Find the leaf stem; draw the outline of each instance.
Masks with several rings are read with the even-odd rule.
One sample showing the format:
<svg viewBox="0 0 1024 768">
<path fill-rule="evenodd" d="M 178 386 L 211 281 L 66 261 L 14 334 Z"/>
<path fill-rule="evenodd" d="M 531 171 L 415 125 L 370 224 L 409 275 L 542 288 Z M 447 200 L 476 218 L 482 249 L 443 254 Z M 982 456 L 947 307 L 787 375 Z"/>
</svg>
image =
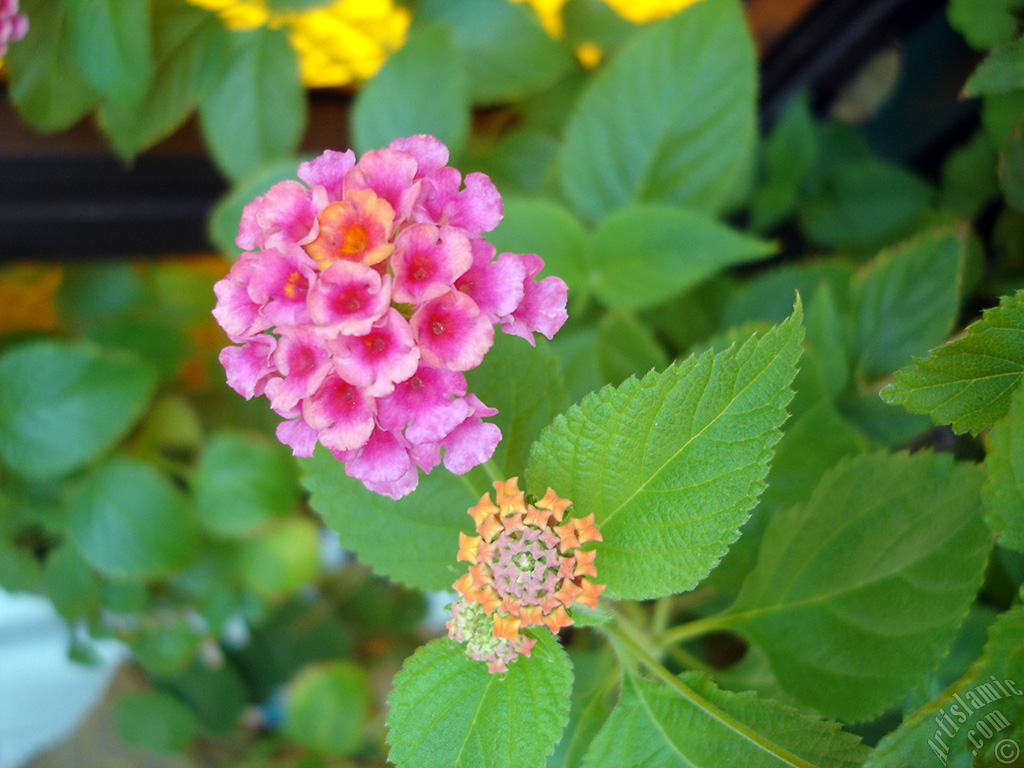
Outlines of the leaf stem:
<svg viewBox="0 0 1024 768">
<path fill-rule="evenodd" d="M 616 620 L 600 627 L 623 648 L 627 650 L 642 664 L 676 693 L 722 725 L 755 745 L 782 763 L 793 768 L 817 768 L 813 765 L 771 741 L 734 718 L 701 696 L 681 681 L 653 658 Z"/>
<path fill-rule="evenodd" d="M 491 480 L 494 482 L 502 482 L 507 479 L 503 475 L 501 471 L 495 463 L 493 459 L 488 459 L 482 466 Z"/>
<path fill-rule="evenodd" d="M 718 614 L 685 623 L 669 629 L 662 633 L 657 640 L 660 646 L 671 645 L 729 627 L 731 623 L 731 617 L 727 614 Z"/>
</svg>

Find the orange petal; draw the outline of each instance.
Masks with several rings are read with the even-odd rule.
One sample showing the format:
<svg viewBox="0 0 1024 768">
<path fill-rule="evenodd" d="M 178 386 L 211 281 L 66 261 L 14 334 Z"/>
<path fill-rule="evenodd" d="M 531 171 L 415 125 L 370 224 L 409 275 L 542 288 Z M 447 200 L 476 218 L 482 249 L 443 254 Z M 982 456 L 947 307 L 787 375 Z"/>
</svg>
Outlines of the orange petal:
<svg viewBox="0 0 1024 768">
<path fill-rule="evenodd" d="M 597 584 L 586 579 L 583 579 L 580 585 L 582 589 L 582 595 L 579 596 L 576 601 L 593 609 L 596 609 L 599 596 L 605 589 L 607 585 Z"/>
<path fill-rule="evenodd" d="M 514 477 L 504 481 L 495 481 L 494 485 L 496 492 L 496 502 L 504 515 L 517 512 L 522 513 L 526 513 L 525 494 L 519 490 L 517 485 L 518 477 Z"/>
<path fill-rule="evenodd" d="M 510 532 L 523 529 L 523 515 L 517 513 L 515 514 L 502 516 L 500 519 L 505 531 Z"/>
<path fill-rule="evenodd" d="M 486 542 L 492 542 L 497 534 L 501 532 L 504 528 L 499 515 L 490 515 L 476 528 Z"/>
<path fill-rule="evenodd" d="M 565 511 L 572 504 L 571 500 L 559 498 L 552 488 L 548 487 L 547 491 L 544 497 L 535 503 L 539 508 L 550 510 L 553 514 L 557 522 L 561 522 L 563 518 Z"/>
<path fill-rule="evenodd" d="M 603 538 L 598 529 L 595 522 L 593 512 L 584 518 L 575 518 L 573 522 L 576 529 L 578 539 L 581 544 L 591 541 L 603 541 Z"/>
<path fill-rule="evenodd" d="M 564 554 L 570 550 L 580 546 L 580 542 L 576 536 L 573 520 L 554 528 L 554 530 L 560 538 L 559 551 Z"/>
<path fill-rule="evenodd" d="M 518 641 L 519 637 L 520 618 L 514 616 L 501 614 L 499 611 L 494 614 L 494 628 L 493 633 L 494 637 L 503 638 L 509 641 L 514 642 Z"/>
<path fill-rule="evenodd" d="M 497 514 L 499 509 L 491 500 L 489 494 L 486 494 L 481 497 L 479 504 L 471 508 L 467 511 L 472 517 L 477 527 L 479 527 L 489 515 Z"/>
<path fill-rule="evenodd" d="M 459 577 L 453 584 L 453 589 L 454 589 L 468 599 L 468 593 L 474 591 L 473 578 L 468 572 Z"/>
<path fill-rule="evenodd" d="M 555 610 L 545 616 L 545 623 L 549 629 L 553 634 L 557 634 L 562 627 L 571 625 L 573 621 L 568 615 L 563 606 L 559 605 Z"/>
<path fill-rule="evenodd" d="M 520 599 L 506 595 L 501 601 L 500 610 L 506 613 L 516 615 L 521 615 L 521 603 Z"/>
<path fill-rule="evenodd" d="M 545 510 L 529 505 L 523 521 L 528 525 L 532 525 L 538 527 L 543 527 L 547 526 L 552 517 L 550 511 Z"/>
<path fill-rule="evenodd" d="M 594 563 L 595 558 L 597 553 L 596 550 L 588 551 L 576 550 L 575 554 L 576 562 L 576 568 L 574 576 L 597 576 L 597 572 Z"/>
<path fill-rule="evenodd" d="M 543 612 L 539 605 L 520 607 L 519 616 L 521 620 L 521 626 L 538 625 L 544 623 Z"/>
<path fill-rule="evenodd" d="M 573 581 L 567 579 L 563 581 L 562 588 L 555 593 L 555 597 L 559 599 L 566 608 L 570 607 L 576 597 L 582 593 L 582 588 L 576 585 Z"/>
<path fill-rule="evenodd" d="M 462 532 L 459 532 L 459 549 L 457 555 L 457 561 L 465 561 L 473 564 L 477 563 L 479 553 L 480 537 L 474 536 L 469 536 Z"/>
</svg>

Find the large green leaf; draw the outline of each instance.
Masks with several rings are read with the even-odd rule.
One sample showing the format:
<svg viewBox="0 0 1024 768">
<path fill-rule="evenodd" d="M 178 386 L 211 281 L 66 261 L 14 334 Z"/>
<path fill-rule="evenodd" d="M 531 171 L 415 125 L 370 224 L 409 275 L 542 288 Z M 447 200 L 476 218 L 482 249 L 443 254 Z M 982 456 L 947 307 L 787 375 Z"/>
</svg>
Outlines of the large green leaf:
<svg viewBox="0 0 1024 768">
<path fill-rule="evenodd" d="M 824 476 L 808 503 L 774 515 L 766 530 L 759 560 L 726 618 L 728 625 L 740 629 L 768 655 L 777 678 L 787 692 L 826 715 L 849 720 L 869 720 L 906 693 L 907 688 L 922 679 L 948 647 L 980 584 L 991 540 L 979 514 L 982 473 L 974 464 L 954 464 L 951 455 L 923 452 L 913 455 L 880 453 L 843 461 Z"/>
<path fill-rule="evenodd" d="M 282 30 L 262 28 L 250 31 L 232 33 L 233 42 L 228 61 L 221 75 L 201 98 L 199 108 L 201 128 L 219 168 L 232 180 L 244 178 L 272 162 L 286 158 L 294 153 L 302 137 L 306 123 L 306 102 L 295 54 Z"/>
<path fill-rule="evenodd" d="M 238 574 L 244 584 L 259 596 L 275 599 L 293 592 L 303 585 L 312 582 L 320 571 L 320 548 L 319 527 L 314 521 L 306 517 L 293 516 L 282 519 L 260 535 L 243 543 L 239 551 Z"/>
<path fill-rule="evenodd" d="M 1024 4 L 1019 0 L 950 0 L 947 13 L 950 25 L 961 33 L 972 47 L 983 50 L 992 48 L 1010 39 L 1017 33 L 1019 25 L 1013 11 L 1021 10 Z"/>
<path fill-rule="evenodd" d="M 500 413 L 486 420 L 499 425 L 502 437 L 492 459 L 506 477 L 523 475 L 531 445 L 545 427 L 570 405 L 559 361 L 542 338 L 536 348 L 530 347 L 525 340 L 505 334 L 496 334 L 494 346 L 488 352 L 482 364 L 467 374 L 468 386 L 485 404 L 498 409 Z"/>
<path fill-rule="evenodd" d="M 598 560 L 599 577 L 613 598 L 650 598 L 689 590 L 698 583 L 726 552 L 764 488 L 764 480 L 792 392 L 790 387 L 801 352 L 802 312 L 799 305 L 791 318 L 762 336 L 752 336 L 744 345 L 681 360 L 666 369 L 586 397 L 544 431 L 532 450 L 527 474 L 530 489 L 552 488 L 563 497 L 571 499 L 580 514 L 594 514 L 604 539 Z"/>
<path fill-rule="evenodd" d="M 757 697 L 753 692 L 735 693 L 721 690 L 706 676 L 691 673 L 680 677 L 683 684 L 691 688 L 702 701 L 701 706 L 663 685 L 636 678 L 626 678 L 620 702 L 595 739 L 583 763 L 584 768 L 713 768 L 727 763 L 748 768 L 806 768 L 811 765 L 821 768 L 852 768 L 861 764 L 869 752 L 856 736 L 842 731 L 839 724 L 804 714 L 787 705 Z M 742 734 L 733 724 L 737 722 L 748 731 Z M 749 738 L 751 731 L 760 741 Z"/>
<path fill-rule="evenodd" d="M 159 691 L 142 691 L 128 693 L 117 702 L 113 710 L 118 736 L 129 746 L 158 753 L 171 755 L 185 752 L 193 738 L 199 733 L 199 724 L 192 710 L 175 696 Z"/>
<path fill-rule="evenodd" d="M 449 34 L 444 28 L 426 28 L 413 33 L 402 48 L 392 56 L 381 70 L 360 92 L 353 105 L 352 130 L 354 144 L 359 153 L 386 145 L 394 139 L 422 133 L 435 136 L 447 145 L 453 156 L 457 156 L 463 149 L 469 126 L 469 103 L 466 71 Z"/>
<path fill-rule="evenodd" d="M 222 22 L 214 14 L 176 0 L 156 0 L 153 4 L 153 18 L 155 71 L 153 79 L 140 105 L 128 110 L 112 102 L 103 103 L 98 114 L 100 123 L 121 157 L 130 158 L 164 138 L 180 126 L 196 106 L 203 84 L 219 74 L 219 58 L 225 58 L 232 41 Z"/>
<path fill-rule="evenodd" d="M 870 381 L 891 373 L 909 362 L 914 354 L 922 354 L 946 338 L 956 317 L 959 299 L 958 285 L 964 249 L 963 241 L 954 234 L 938 232 L 922 236 L 879 254 L 867 268 L 855 275 L 851 285 L 851 302 L 854 315 L 853 356 L 856 371 L 862 380 Z"/>
<path fill-rule="evenodd" d="M 739 2 L 735 0 L 704 0 L 670 19 L 653 25 L 635 34 L 585 90 L 566 129 L 560 172 L 564 189 L 580 215 L 592 222 L 629 203 L 645 201 L 683 204 L 711 214 L 720 210 L 742 170 L 750 163 L 755 141 L 756 73 L 754 51 Z"/>
<path fill-rule="evenodd" d="M 454 569 L 460 531 L 473 532 L 473 522 L 467 511 L 487 488 L 473 488 L 466 477 L 455 476 L 439 467 L 429 475 L 422 476 L 415 492 L 398 501 L 370 492 L 359 481 L 347 476 L 343 465 L 326 450 L 319 448 L 313 458 L 300 460 L 304 472 L 303 483 L 312 495 L 310 503 L 331 529 L 338 533 L 343 546 L 355 552 L 361 560 L 380 574 L 411 587 L 427 590 L 449 589 L 456 576 Z"/>
<path fill-rule="evenodd" d="M 866 765 L 870 768 L 929 768 L 941 764 L 957 768 L 1018 766 L 1024 714 L 1021 682 L 1024 678 L 1024 608 L 1018 605 L 997 618 L 990 628 L 988 641 L 983 654 L 968 672 L 934 701 L 911 715 L 893 732 L 882 739 Z"/>
<path fill-rule="evenodd" d="M 96 102 L 98 97 L 84 79 L 73 59 L 66 15 L 63 5 L 55 0 L 22 0 L 20 8 L 31 20 L 32 33 L 9 50 L 5 57 L 5 64 L 10 78 L 10 97 L 22 118 L 38 131 L 49 133 L 65 130 L 78 121 Z"/>
<path fill-rule="evenodd" d="M 987 512 L 986 519 L 990 526 L 999 536 L 999 544 L 1024 552 L 1024 388 L 1018 388 L 1012 398 L 1008 415 L 992 428 L 986 462 L 988 477 L 983 492 Z"/>
<path fill-rule="evenodd" d="M 116 458 L 95 471 L 72 501 L 70 532 L 72 539 L 93 566 L 107 574 L 118 577 L 160 576 L 180 569 L 192 559 L 198 549 L 197 529 L 185 499 L 168 478 L 146 463 L 135 460 Z"/>
<path fill-rule="evenodd" d="M 405 664 L 388 699 L 389 760 L 399 768 L 481 768 L 538 768 L 543 765 L 567 722 L 573 671 L 568 658 L 555 638 L 544 630 L 540 634 L 529 658 L 515 658 L 506 674 L 489 674 L 486 663 L 472 660 L 465 655 L 465 647 L 445 637 L 421 647 Z"/>
<path fill-rule="evenodd" d="M 762 162 L 764 179 L 760 186 L 755 190 L 751 204 L 751 224 L 754 229 L 762 231 L 776 225 L 794 211 L 802 189 L 813 167 L 818 155 L 817 131 L 811 111 L 809 96 L 805 93 L 792 99 L 774 127 L 764 145 Z"/>
<path fill-rule="evenodd" d="M 951 424 L 954 431 L 975 433 L 994 424 L 1008 412 L 1012 393 L 1024 375 L 1024 289 L 1014 295 L 1001 297 L 999 306 L 985 310 L 982 318 L 969 326 L 966 335 L 932 351 L 930 358 L 919 360 L 897 372 L 895 381 L 881 392 L 886 402 L 903 405 L 911 413 L 929 413 L 936 424 Z"/>
<path fill-rule="evenodd" d="M 622 674 L 616 659 L 606 647 L 603 651 L 570 651 L 570 658 L 573 664 L 574 680 L 568 724 L 562 737 L 547 760 L 547 768 L 577 768 L 581 765 L 586 751 L 601 727 L 614 709 L 617 687 Z M 579 624 L 579 613 L 575 610 L 576 620 L 575 624 Z"/>
<path fill-rule="evenodd" d="M 366 672 L 354 663 L 347 661 L 332 661 L 325 664 L 309 666 L 299 673 L 290 685 L 287 704 L 286 731 L 290 736 L 306 746 L 319 751 L 336 755 L 349 755 L 357 752 L 362 740 L 364 723 L 369 713 L 369 689 Z"/>
<path fill-rule="evenodd" d="M 995 48 L 978 67 L 964 86 L 964 95 L 974 96 L 1011 93 L 1024 87 L 1024 41 L 1018 40 Z"/>
<path fill-rule="evenodd" d="M 463 61 L 471 63 L 467 70 L 470 96 L 475 104 L 486 104 L 517 100 L 553 85 L 573 64 L 568 50 L 553 39 L 543 30 L 532 10 L 524 5 L 514 5 L 505 0 L 421 0 L 416 7 L 416 21 L 423 24 L 443 26 L 450 31 L 453 42 Z"/>
<path fill-rule="evenodd" d="M 763 259 L 777 250 L 775 244 L 740 233 L 700 213 L 682 208 L 664 205 L 647 204 L 631 206 L 611 213 L 591 234 L 587 244 L 587 264 L 596 294 L 607 306 L 626 309 L 648 308 L 696 285 L 731 265 Z"/>
<path fill-rule="evenodd" d="M 79 69 L 93 88 L 112 102 L 125 109 L 133 109 L 139 107 L 152 79 L 154 66 L 151 33 L 151 13 L 150 0 L 61 0 L 66 8 L 72 53 Z"/>
<path fill-rule="evenodd" d="M 82 467 L 113 446 L 127 433 L 149 401 L 157 379 L 152 368 L 131 355 L 84 345 L 73 345 L 49 341 L 35 341 L 8 349 L 0 358 L 0 457 L 15 472 L 34 478 L 57 476 Z"/>
<path fill-rule="evenodd" d="M 288 452 L 278 443 L 253 435 L 230 431 L 214 435 L 203 451 L 193 484 L 193 489 L 200 521 L 211 532 L 224 536 L 243 536 L 259 529 L 270 519 L 288 512 L 298 502 L 299 490 L 296 466 Z"/>
<path fill-rule="evenodd" d="M 595 353 L 595 360 L 600 383 L 616 385 L 633 375 L 641 377 L 653 369 L 662 370 L 670 361 L 665 351 L 654 337 L 649 327 L 629 314 L 610 312 L 603 317 L 599 324 Z"/>
</svg>

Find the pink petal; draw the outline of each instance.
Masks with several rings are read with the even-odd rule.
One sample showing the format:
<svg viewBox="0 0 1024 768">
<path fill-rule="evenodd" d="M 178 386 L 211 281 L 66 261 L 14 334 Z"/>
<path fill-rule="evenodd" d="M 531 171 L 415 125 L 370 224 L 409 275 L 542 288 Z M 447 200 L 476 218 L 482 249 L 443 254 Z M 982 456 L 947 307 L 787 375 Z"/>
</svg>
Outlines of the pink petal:
<svg viewBox="0 0 1024 768">
<path fill-rule="evenodd" d="M 271 402 L 271 407 L 280 413 L 286 413 L 292 409 L 302 400 L 313 394 L 321 385 L 332 369 L 330 352 L 311 327 L 283 327 L 278 329 L 281 335 L 273 356 L 273 362 L 283 378 L 275 378 L 267 383 L 266 392 Z"/>
<path fill-rule="evenodd" d="M 454 281 L 472 266 L 473 260 L 469 239 L 461 232 L 451 227 L 436 227 L 425 223 L 407 228 L 397 237 L 391 263 L 395 278 L 393 294 L 393 301 L 401 303 L 423 304 L 448 292 L 454 288 Z"/>
<path fill-rule="evenodd" d="M 390 306 L 391 290 L 391 278 L 388 274 L 383 277 L 373 268 L 361 263 L 346 261 L 337 261 L 321 274 L 319 279 L 309 291 L 307 304 L 310 315 L 315 323 L 331 333 L 356 336 L 367 334 L 375 322 L 381 318 Z"/>
<path fill-rule="evenodd" d="M 407 482 L 407 476 L 411 469 L 415 470 L 405 442 L 401 437 L 377 428 L 372 433 L 364 446 L 355 456 L 346 458 L 346 474 L 360 480 L 369 487 L 373 484 L 387 484 Z"/>
<path fill-rule="evenodd" d="M 418 179 L 429 174 L 446 165 L 449 159 L 449 150 L 441 141 L 432 136 L 424 134 L 420 134 L 411 137 L 395 139 L 388 145 L 389 149 L 406 152 L 414 157 L 417 162 L 417 171 L 414 178 Z"/>
<path fill-rule="evenodd" d="M 355 385 L 364 388 L 367 394 L 379 398 L 392 392 L 396 382 L 405 381 L 416 372 L 419 356 L 410 326 L 398 311 L 392 308 L 363 336 L 339 336 L 332 345 L 335 367 L 340 376 Z"/>
<path fill-rule="evenodd" d="M 373 400 L 356 387 L 333 374 L 326 378 L 318 390 L 303 402 L 302 411 L 303 418 L 313 428 L 319 430 L 319 439 L 322 444 L 333 451 L 348 451 L 361 448 L 366 444 L 374 428 Z"/>
<path fill-rule="evenodd" d="M 324 188 L 329 202 L 337 201 L 342 199 L 344 190 L 344 179 L 346 175 L 355 165 L 355 154 L 350 150 L 339 152 L 332 150 L 327 150 L 313 160 L 301 163 L 298 167 L 298 177 L 311 187 L 318 186 Z"/>
<path fill-rule="evenodd" d="M 470 415 L 470 408 L 462 396 L 466 394 L 466 381 L 462 373 L 432 367 L 421 362 L 414 375 L 407 380 L 396 385 L 392 394 L 378 401 L 378 420 L 387 430 L 398 433 L 405 429 L 405 438 L 413 445 L 439 441 L 447 435 Z"/>
<path fill-rule="evenodd" d="M 251 299 L 262 306 L 262 315 L 270 326 L 285 325 L 293 326 L 310 323 L 310 318 L 307 307 L 307 294 L 316 277 L 316 271 L 312 261 L 301 247 L 292 245 L 281 249 L 273 248 L 257 252 L 249 279 L 248 290 Z"/>
<path fill-rule="evenodd" d="M 459 371 L 469 370 L 478 366 L 493 343 L 493 326 L 471 298 L 460 292 L 452 291 L 422 306 L 412 317 L 410 323 L 419 346 L 422 359 L 427 363 L 436 367 Z"/>
<path fill-rule="evenodd" d="M 550 276 L 538 282 L 532 279 L 543 269 L 544 263 L 539 256 L 532 254 L 501 254 L 519 260 L 525 266 L 527 275 L 524 281 L 524 296 L 522 301 L 512 314 L 501 318 L 501 327 L 504 332 L 522 337 L 534 345 L 533 332 L 539 332 L 550 340 L 566 321 L 567 287 L 566 283 L 558 277 Z"/>
<path fill-rule="evenodd" d="M 465 179 L 465 188 L 460 191 L 461 177 L 456 168 L 442 167 L 424 179 L 425 189 L 418 215 L 423 220 L 437 224 L 449 224 L 473 234 L 479 234 L 493 230 L 500 222 L 503 215 L 503 207 L 500 195 L 487 175 L 479 172 L 468 174 Z"/>
<path fill-rule="evenodd" d="M 256 212 L 256 220 L 261 230 L 264 245 L 277 245 L 304 244 L 316 238 L 316 217 L 320 208 L 314 203 L 309 189 L 297 181 L 287 180 L 274 184 L 262 198 Z"/>
<path fill-rule="evenodd" d="M 446 437 L 441 442 L 441 446 L 445 449 L 444 464 L 447 469 L 455 474 L 460 475 L 489 460 L 501 439 L 500 429 L 494 424 L 483 422 L 481 417 L 497 415 L 497 409 L 488 408 L 472 393 L 465 397 L 472 410 L 469 416 Z"/>
<path fill-rule="evenodd" d="M 259 334 L 241 346 L 228 346 L 221 350 L 219 360 L 227 373 L 227 384 L 248 400 L 257 395 L 263 394 L 265 384 L 269 376 L 277 371 L 271 359 L 277 342 L 275 338 L 268 334 Z"/>
<path fill-rule="evenodd" d="M 482 238 L 474 236 L 471 240 L 473 263 L 469 270 L 455 281 L 456 288 L 471 297 L 492 323 L 498 322 L 499 318 L 514 312 L 523 299 L 526 276 L 526 265 L 516 258 L 509 258 L 512 254 L 503 254 L 494 262 L 495 247 Z"/>
<path fill-rule="evenodd" d="M 276 432 L 277 438 L 284 444 L 292 448 L 294 456 L 303 457 L 313 457 L 318 435 L 317 431 L 308 425 L 300 415 L 298 418 L 285 421 L 277 425 Z"/>
<path fill-rule="evenodd" d="M 346 176 L 345 183 L 346 192 L 351 189 L 371 189 L 390 204 L 395 213 L 395 221 L 397 225 L 407 220 L 420 193 L 419 182 L 414 181 L 417 169 L 417 160 L 409 153 L 388 149 L 380 149 L 367 152 L 360 159 L 353 170 Z"/>
</svg>

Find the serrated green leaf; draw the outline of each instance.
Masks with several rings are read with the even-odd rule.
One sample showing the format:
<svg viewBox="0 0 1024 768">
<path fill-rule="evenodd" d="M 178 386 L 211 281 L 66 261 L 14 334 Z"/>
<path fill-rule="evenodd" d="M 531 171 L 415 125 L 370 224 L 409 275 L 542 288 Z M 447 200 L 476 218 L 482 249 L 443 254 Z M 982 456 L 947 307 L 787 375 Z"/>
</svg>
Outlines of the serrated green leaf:
<svg viewBox="0 0 1024 768">
<path fill-rule="evenodd" d="M 818 153 L 818 135 L 810 107 L 810 97 L 804 92 L 793 99 L 783 112 L 764 145 L 762 165 L 764 180 L 754 193 L 751 205 L 751 227 L 759 232 L 769 229 L 791 214 L 795 208 L 802 189 L 816 161 Z"/>
<path fill-rule="evenodd" d="M 202 131 L 218 166 L 228 177 L 236 181 L 250 176 L 265 166 L 291 156 L 297 148 L 305 129 L 307 108 L 296 56 L 283 30 L 262 28 L 232 34 L 233 43 L 228 60 L 220 76 L 200 99 L 199 112 Z"/>
<path fill-rule="evenodd" d="M 755 142 L 756 67 L 753 47 L 739 3 L 734 0 L 705 0 L 670 18 L 637 32 L 585 89 L 567 126 L 560 168 L 563 188 L 580 216 L 596 223 L 612 211 L 634 202 L 679 203 L 710 214 L 720 211 L 740 174 L 750 161 Z"/>
<path fill-rule="evenodd" d="M 280 443 L 253 434 L 225 431 L 213 435 L 202 453 L 192 486 L 200 523 L 214 534 L 231 537 L 245 536 L 259 529 L 272 518 L 284 514 L 294 507 L 299 497 L 298 472 L 293 459 Z"/>
<path fill-rule="evenodd" d="M 153 51 L 151 37 L 151 13 L 150 0 L 62 0 L 66 11 L 72 53 L 79 69 L 96 92 L 124 109 L 133 109 L 140 105 L 153 76 Z"/>
<path fill-rule="evenodd" d="M 956 317 L 959 300 L 959 281 L 965 243 L 955 235 L 939 231 L 921 236 L 881 253 L 864 269 L 855 276 L 851 284 L 851 303 L 854 321 L 852 352 L 856 372 L 862 381 L 871 381 L 893 372 L 910 361 L 913 355 L 923 353 L 946 338 Z"/>
<path fill-rule="evenodd" d="M 764 479 L 792 391 L 790 387 L 801 352 L 802 312 L 798 304 L 792 318 L 762 336 L 754 336 L 742 346 L 677 362 L 667 369 L 588 396 L 549 426 L 532 449 L 527 476 L 530 489 L 554 488 L 560 496 L 571 499 L 580 514 L 594 514 L 603 536 L 598 568 L 610 598 L 650 598 L 687 591 L 697 584 L 726 552 L 764 488 Z"/>
<path fill-rule="evenodd" d="M 1021 0 L 950 0 L 947 15 L 950 25 L 961 33 L 972 47 L 981 50 L 990 49 L 1014 36 L 1019 26 L 1013 12 L 1022 8 Z"/>
<path fill-rule="evenodd" d="M 31 21 L 32 33 L 6 53 L 5 62 L 10 81 L 10 97 L 22 118 L 35 129 L 44 133 L 60 132 L 73 125 L 96 103 L 99 98 L 86 82 L 73 59 L 66 13 L 62 4 L 53 0 L 21 0 L 20 9 Z"/>
<path fill-rule="evenodd" d="M 114 705 L 113 712 L 118 734 L 127 745 L 161 754 L 172 754 L 184 752 L 199 730 L 199 724 L 193 712 L 182 702 L 172 695 L 158 691 L 127 693 Z"/>
<path fill-rule="evenodd" d="M 585 753 L 599 730 L 613 710 L 615 703 L 614 694 L 622 674 L 614 656 L 607 650 L 601 651 L 570 651 L 569 655 L 573 665 L 574 680 L 568 724 L 562 737 L 547 760 L 547 768 L 580 768 Z M 577 607 L 573 614 L 579 616 Z"/>
<path fill-rule="evenodd" d="M 464 646 L 446 638 L 435 639 L 411 656 L 395 679 L 395 687 L 388 700 L 389 760 L 399 768 L 480 768 L 537 768 L 543 766 L 566 724 L 573 676 L 569 659 L 555 638 L 546 632 L 540 632 L 530 657 L 515 658 L 505 674 L 488 674 L 486 663 L 468 659 Z"/>
<path fill-rule="evenodd" d="M 298 162 L 293 159 L 286 159 L 259 169 L 237 184 L 215 204 L 210 215 L 207 234 L 212 243 L 224 254 L 232 258 L 237 257 L 242 251 L 235 243 L 244 206 L 259 196 L 267 192 L 271 186 L 281 181 L 296 178 Z"/>
<path fill-rule="evenodd" d="M 775 513 L 766 530 L 757 566 L 745 583 L 735 605 L 727 613 L 728 625 L 740 630 L 768 655 L 777 678 L 787 692 L 826 715 L 854 721 L 870 719 L 906 693 L 907 688 L 919 681 L 945 652 L 981 582 L 991 540 L 979 514 L 982 473 L 976 465 L 954 464 L 951 455 L 922 452 L 914 455 L 880 453 L 842 461 L 824 477 L 806 505 Z"/>
<path fill-rule="evenodd" d="M 462 60 L 472 64 L 467 69 L 469 91 L 474 104 L 484 105 L 517 100 L 551 86 L 571 68 L 573 62 L 569 51 L 545 32 L 531 9 L 523 5 L 514 5 L 504 0 L 421 0 L 416 7 L 416 22 L 428 25 L 444 26 L 451 34 L 452 40 Z"/>
<path fill-rule="evenodd" d="M 894 382 L 882 390 L 882 398 L 889 403 L 901 405 L 912 413 L 928 413 L 936 424 L 951 424 L 954 431 L 975 433 L 994 424 L 1008 412 L 1011 396 L 1024 374 L 1024 289 L 1014 295 L 1001 297 L 999 306 L 985 310 L 982 318 L 968 326 L 966 335 L 932 351 L 930 356 L 898 371 Z"/>
<path fill-rule="evenodd" d="M 0 358 L 0 457 L 13 470 L 28 477 L 41 479 L 61 475 L 82 467 L 109 449 L 125 435 L 148 403 L 156 383 L 154 370 L 132 355 L 87 345 L 74 345 L 51 341 L 34 341 L 10 348 Z"/>
<path fill-rule="evenodd" d="M 950 687 L 937 699 L 910 716 L 893 732 L 881 740 L 865 768 L 928 768 L 940 764 L 964 768 L 979 766 L 990 768 L 1003 765 L 1018 765 L 1020 726 L 1024 721 L 1021 682 L 1024 677 L 1024 646 L 1020 643 L 1024 632 L 1024 608 L 1018 605 L 997 618 L 990 628 L 988 641 L 983 654 L 966 675 Z M 1010 744 L 1002 744 L 1007 736 L 1015 738 Z M 1002 730 L 1009 723 L 1016 724 L 1013 729 Z"/>
<path fill-rule="evenodd" d="M 1018 388 L 1011 400 L 1008 414 L 992 428 L 986 462 L 988 477 L 983 492 L 986 508 L 986 520 L 991 528 L 998 536 L 998 542 L 1003 546 L 1024 552 L 1024 388 Z"/>
<path fill-rule="evenodd" d="M 546 426 L 570 405 L 559 361 L 545 340 L 539 339 L 536 347 L 531 347 L 523 339 L 505 334 L 496 334 L 495 343 L 479 367 L 467 373 L 468 386 L 485 404 L 498 409 L 499 413 L 486 419 L 501 428 L 502 438 L 492 458 L 505 477 L 521 476 L 525 468 L 532 443 Z"/>
<path fill-rule="evenodd" d="M 746 768 L 776 768 L 813 765 L 819 768 L 850 768 L 861 765 L 869 752 L 854 735 L 842 732 L 839 724 L 804 714 L 786 705 L 759 698 L 752 692 L 733 693 L 719 689 L 707 676 L 690 673 L 679 678 L 710 706 L 698 706 L 665 686 L 635 678 L 628 678 L 624 684 L 621 701 L 595 739 L 583 763 L 584 768 L 685 768 L 722 765 L 724 755 L 731 762 Z M 722 712 L 762 738 L 762 743 L 756 743 L 718 718 Z"/>
<path fill-rule="evenodd" d="M 466 71 L 449 33 L 444 28 L 424 28 L 411 34 L 403 47 L 391 57 L 377 75 L 362 88 L 353 105 L 352 118 L 353 144 L 360 153 L 386 145 L 394 139 L 422 133 L 432 135 L 444 142 L 455 157 L 462 152 L 469 127 L 469 101 Z"/>
<path fill-rule="evenodd" d="M 740 233 L 696 211 L 664 205 L 646 204 L 626 207 L 611 213 L 591 234 L 587 243 L 586 261 L 595 293 L 609 307 L 634 310 L 648 308 L 696 285 L 732 265 L 761 260 L 775 252 L 777 245 Z"/>
<path fill-rule="evenodd" d="M 649 371 L 662 369 L 669 364 L 668 355 L 654 337 L 649 328 L 631 315 L 612 312 L 605 315 L 599 323 L 595 354 L 600 384 L 617 385 L 632 375 L 643 377 Z"/>
<path fill-rule="evenodd" d="M 72 539 L 92 565 L 104 573 L 117 577 L 158 576 L 178 570 L 189 562 L 198 550 L 197 528 L 184 498 L 168 478 L 146 463 L 132 459 L 115 458 L 97 470 L 87 481 L 72 501 L 69 530 Z"/>
<path fill-rule="evenodd" d="M 585 289 L 587 268 L 583 260 L 583 253 L 586 234 L 582 225 L 575 216 L 558 203 L 535 198 L 507 198 L 503 201 L 504 215 L 501 223 L 487 238 L 499 252 L 532 253 L 544 258 L 546 274 L 559 276 L 569 285 L 571 295 L 575 300 L 575 293 Z"/>
<path fill-rule="evenodd" d="M 370 696 L 366 672 L 350 661 L 333 661 L 308 667 L 296 676 L 289 687 L 285 729 L 288 735 L 311 749 L 335 755 L 350 755 L 357 751 L 362 740 L 364 723 L 369 714 Z"/>
<path fill-rule="evenodd" d="M 483 490 L 472 487 L 465 477 L 454 476 L 441 468 L 420 478 L 419 486 L 413 494 L 396 501 L 367 491 L 361 482 L 345 475 L 344 466 L 326 450 L 318 448 L 313 458 L 299 460 L 304 474 L 302 481 L 311 494 L 310 505 L 339 536 L 343 546 L 353 551 L 377 573 L 411 587 L 427 590 L 449 589 L 456 576 L 454 568 L 460 531 L 471 533 L 474 525 L 466 510 L 477 503 Z"/>
</svg>

